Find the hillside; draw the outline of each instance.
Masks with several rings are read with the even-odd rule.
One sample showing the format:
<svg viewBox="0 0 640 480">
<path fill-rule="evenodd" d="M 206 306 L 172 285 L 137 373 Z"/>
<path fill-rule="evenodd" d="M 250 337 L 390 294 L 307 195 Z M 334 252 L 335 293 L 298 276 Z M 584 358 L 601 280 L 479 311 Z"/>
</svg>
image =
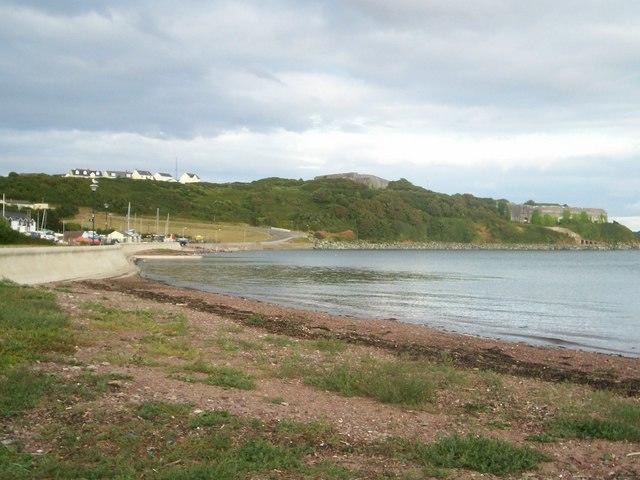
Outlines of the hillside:
<svg viewBox="0 0 640 480">
<path fill-rule="evenodd" d="M 467 194 L 446 195 L 415 186 L 405 180 L 391 181 L 386 189 L 376 190 L 341 178 L 322 178 L 308 181 L 277 178 L 267 178 L 255 182 L 222 184 L 202 183 L 189 185 L 122 179 L 101 181 L 95 199 L 96 210 L 104 211 L 103 204 L 108 203 L 110 212 L 124 214 L 130 201 L 132 210 L 139 215 L 155 215 L 156 208 L 160 208 L 161 217 L 167 214 L 211 222 L 244 222 L 258 226 L 272 226 L 302 230 L 353 231 L 359 239 L 377 241 L 426 240 L 460 242 L 552 243 L 566 241 L 566 236 L 537 225 L 522 225 L 508 221 L 507 201 L 475 197 Z M 41 174 L 13 174 L 0 178 L 0 190 L 10 198 L 47 202 L 61 206 L 59 213 L 65 217 L 73 217 L 79 207 L 90 207 L 94 201 L 86 179 L 66 178 Z M 632 232 L 617 224 L 591 224 L 580 234 L 587 238 L 593 234 L 595 240 L 627 242 L 636 240 Z"/>
</svg>

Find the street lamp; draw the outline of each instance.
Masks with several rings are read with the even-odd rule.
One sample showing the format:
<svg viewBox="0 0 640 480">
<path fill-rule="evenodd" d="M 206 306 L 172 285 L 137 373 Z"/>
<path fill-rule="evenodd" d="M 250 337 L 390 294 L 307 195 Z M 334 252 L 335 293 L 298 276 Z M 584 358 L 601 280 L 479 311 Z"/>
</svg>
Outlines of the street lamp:
<svg viewBox="0 0 640 480">
<path fill-rule="evenodd" d="M 109 205 L 108 203 L 104 203 L 105 213 L 105 229 L 108 229 L 109 227 L 109 216 L 108 211 Z"/>
<path fill-rule="evenodd" d="M 98 182 L 94 179 L 92 179 L 92 183 L 90 184 L 90 188 L 93 193 L 92 206 L 92 240 L 91 245 L 95 245 L 95 215 L 96 195 L 96 191 L 98 187 Z"/>
</svg>

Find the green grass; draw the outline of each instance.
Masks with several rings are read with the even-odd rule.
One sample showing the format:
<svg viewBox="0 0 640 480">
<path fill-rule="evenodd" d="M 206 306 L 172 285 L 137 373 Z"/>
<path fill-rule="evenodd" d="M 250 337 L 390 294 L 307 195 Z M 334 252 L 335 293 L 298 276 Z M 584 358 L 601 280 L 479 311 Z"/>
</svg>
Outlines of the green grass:
<svg viewBox="0 0 640 480">
<path fill-rule="evenodd" d="M 190 407 L 189 405 L 158 401 L 149 401 L 143 403 L 137 407 L 136 414 L 141 418 L 146 420 L 163 421 L 188 414 Z"/>
<path fill-rule="evenodd" d="M 499 475 L 503 475 L 535 469 L 539 463 L 548 460 L 547 456 L 529 447 L 519 447 L 501 440 L 471 435 L 464 437 L 453 435 L 439 440 L 430 444 L 416 442 L 405 447 L 406 452 L 413 460 L 428 466 L 448 468 L 458 468 Z"/>
<path fill-rule="evenodd" d="M 219 335 L 215 341 L 216 345 L 223 351 L 229 353 L 236 353 L 242 351 L 248 352 L 255 351 L 259 351 L 264 349 L 264 345 L 258 342 L 240 338 L 232 338 L 227 335 Z"/>
<path fill-rule="evenodd" d="M 64 479 L 68 478 L 89 479 L 114 478 L 122 480 L 142 478 L 154 480 L 205 479 L 225 480 L 251 478 L 350 479 L 363 477 L 317 455 L 321 454 L 328 430 L 318 424 L 306 424 L 286 421 L 270 425 L 251 418 L 234 416 L 224 411 L 215 411 L 192 415 L 190 405 L 155 401 L 148 402 L 115 412 L 96 412 L 89 422 L 80 415 L 71 415 L 61 412 L 53 425 L 41 434 L 56 447 L 53 452 L 35 456 L 21 452 L 19 445 L 7 447 L 0 446 L 0 480 L 24 480 L 36 478 Z M 314 460 L 312 464 L 307 463 L 307 457 Z"/>
<path fill-rule="evenodd" d="M 548 434 L 556 437 L 565 438 L 602 439 L 614 441 L 640 441 L 640 403 L 632 400 L 619 398 L 612 394 L 605 392 L 595 392 L 586 404 L 572 406 L 549 421 L 547 425 Z"/>
<path fill-rule="evenodd" d="M 19 367 L 8 370 L 0 375 L 0 418 L 17 416 L 36 406 L 40 400 L 50 389 L 52 382 L 52 376 L 24 367 Z"/>
<path fill-rule="evenodd" d="M 148 356 L 155 357 L 171 357 L 184 360 L 193 360 L 199 355 L 199 351 L 183 340 L 178 338 L 167 337 L 161 334 L 151 334 L 143 337 L 140 342 L 140 351 L 138 354 L 143 358 Z"/>
<path fill-rule="evenodd" d="M 47 360 L 56 356 L 72 354 L 74 350 L 74 340 L 68 329 L 69 322 L 68 318 L 59 308 L 52 293 L 39 289 L 19 286 L 8 282 L 0 281 L 0 371 L 22 363 L 27 363 L 39 360 Z"/>
<path fill-rule="evenodd" d="M 212 365 L 199 361 L 181 367 L 181 370 L 205 375 L 203 376 L 177 376 L 178 379 L 191 383 L 201 383 L 229 388 L 234 388 L 246 390 L 254 390 L 256 386 L 254 377 L 239 369 L 226 366 L 218 366 Z"/>
<path fill-rule="evenodd" d="M 437 365 L 429 362 L 398 359 L 390 360 L 381 360 L 367 356 L 363 358 L 340 360 L 319 366 L 310 364 L 298 355 L 292 355 L 281 363 L 280 374 L 289 378 L 302 377 L 307 384 L 326 390 L 334 391 L 346 396 L 361 396 L 370 397 L 385 403 L 398 404 L 413 407 L 419 406 L 434 400 L 438 389 L 466 382 L 465 377 L 447 365 Z"/>
<path fill-rule="evenodd" d="M 306 342 L 304 345 L 308 348 L 315 350 L 334 355 L 344 352 L 347 348 L 347 343 L 341 340 L 329 338 L 325 338 Z"/>
<path fill-rule="evenodd" d="M 44 399 L 48 400 L 51 405 L 64 407 L 74 404 L 81 400 L 92 400 L 109 391 L 109 382 L 113 380 L 122 380 L 130 378 L 119 374 L 98 375 L 85 372 L 69 379 L 59 380 L 53 375 L 47 374 L 24 366 L 8 370 L 0 375 L 0 418 L 16 417 L 35 407 Z"/>
<path fill-rule="evenodd" d="M 640 429 L 638 426 L 626 423 L 616 419 L 602 419 L 591 417 L 582 417 L 560 416 L 551 421 L 549 431 L 551 435 L 563 438 L 573 438 L 592 439 L 596 438 L 614 441 L 620 441 L 624 440 L 633 441 L 640 441 Z"/>
<path fill-rule="evenodd" d="M 258 327 L 264 325 L 267 319 L 268 318 L 264 315 L 260 313 L 255 313 L 251 315 L 246 319 L 246 323 L 249 325 Z"/>
<path fill-rule="evenodd" d="M 157 334 L 170 337 L 181 336 L 187 334 L 187 324 L 186 317 L 181 314 L 164 314 L 147 310 L 125 310 L 108 307 L 100 303 L 94 302 L 85 302 L 80 306 L 94 325 L 101 329 L 112 331 L 142 331 L 148 334 Z"/>
</svg>

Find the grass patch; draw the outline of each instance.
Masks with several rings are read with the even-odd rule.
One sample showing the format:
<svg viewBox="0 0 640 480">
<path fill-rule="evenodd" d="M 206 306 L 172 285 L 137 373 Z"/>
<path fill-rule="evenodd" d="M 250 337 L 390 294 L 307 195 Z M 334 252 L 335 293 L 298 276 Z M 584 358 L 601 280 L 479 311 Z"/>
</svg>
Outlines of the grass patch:
<svg viewBox="0 0 640 480">
<path fill-rule="evenodd" d="M 93 324 L 101 329 L 112 331 L 141 331 L 151 334 L 158 334 L 171 337 L 186 335 L 187 331 L 187 324 L 186 317 L 181 314 L 163 314 L 146 310 L 125 310 L 112 308 L 96 302 L 85 302 L 81 306 Z"/>
<path fill-rule="evenodd" d="M 503 475 L 535 469 L 539 463 L 548 460 L 547 456 L 529 447 L 519 447 L 501 440 L 469 435 L 465 437 L 454 435 L 429 444 L 417 442 L 409 446 L 407 452 L 412 459 L 427 466 L 450 468 L 458 468 L 499 475 Z"/>
<path fill-rule="evenodd" d="M 280 335 L 266 335 L 263 339 L 266 343 L 277 347 L 284 348 L 297 345 L 298 343 L 292 338 Z"/>
<path fill-rule="evenodd" d="M 217 410 L 219 411 L 212 411 L 204 412 L 198 415 L 191 419 L 190 424 L 191 427 L 194 428 L 211 427 L 223 425 L 230 423 L 236 418 L 227 411 Z"/>
<path fill-rule="evenodd" d="M 473 414 L 486 413 L 490 411 L 491 409 L 490 405 L 485 404 L 481 403 L 467 402 L 469 403 L 464 404 L 463 409 L 466 413 Z"/>
<path fill-rule="evenodd" d="M 217 346 L 222 350 L 226 352 L 232 353 L 236 353 L 242 351 L 256 351 L 264 349 L 263 345 L 255 341 L 248 340 L 244 339 L 233 339 L 226 335 L 222 335 L 217 337 L 215 341 Z"/>
<path fill-rule="evenodd" d="M 612 441 L 640 441 L 640 403 L 632 400 L 622 399 L 606 392 L 595 392 L 586 404 L 573 406 L 549 421 L 547 425 L 548 434 L 562 438 L 604 439 Z"/>
<path fill-rule="evenodd" d="M 287 375 L 301 373 L 306 383 L 321 388 L 337 392 L 346 396 L 364 396 L 374 398 L 382 402 L 415 407 L 434 400 L 437 390 L 453 383 L 460 383 L 465 379 L 452 368 L 423 361 L 395 360 L 379 360 L 372 357 L 366 357 L 353 361 L 342 361 L 325 368 L 315 368 L 296 363 L 296 359 L 292 357 L 283 367 Z"/>
<path fill-rule="evenodd" d="M 47 399 L 53 406 L 62 406 L 73 405 L 81 400 L 93 400 L 109 391 L 109 382 L 113 380 L 120 380 L 129 379 L 130 377 L 118 374 L 97 375 L 90 373 L 83 373 L 73 378 L 62 381 L 55 376 L 25 367 L 19 367 L 8 370 L 0 375 L 0 418 L 16 417 L 37 406 L 40 401 Z"/>
<path fill-rule="evenodd" d="M 253 326 L 263 326 L 268 318 L 263 314 L 259 313 L 254 313 L 247 318 L 246 321 L 247 324 Z"/>
<path fill-rule="evenodd" d="M 341 340 L 329 338 L 323 338 L 308 342 L 305 344 L 308 348 L 330 354 L 334 355 L 341 353 L 345 351 L 347 347 L 347 343 Z"/>
<path fill-rule="evenodd" d="M 303 445 L 313 445 L 317 444 L 330 445 L 337 445 L 339 440 L 332 426 L 322 421 L 314 421 L 306 423 L 290 420 L 281 420 L 275 426 L 274 430 L 278 439 L 292 444 Z"/>
<path fill-rule="evenodd" d="M 633 441 L 640 441 L 640 429 L 636 425 L 632 425 L 616 419 L 602 419 L 591 417 L 582 417 L 560 416 L 550 422 L 550 434 L 560 438 L 603 439 L 614 441 L 620 441 L 624 440 Z"/>
<path fill-rule="evenodd" d="M 321 436 L 293 443 L 293 439 L 305 434 L 320 435 L 327 430 L 316 425 L 309 427 L 294 422 L 269 426 L 252 418 L 238 417 L 222 411 L 207 412 L 194 416 L 190 414 L 191 405 L 162 402 L 146 402 L 127 410 L 116 412 L 104 412 L 88 421 L 81 416 L 59 415 L 56 425 L 51 425 L 49 440 L 54 446 L 54 452 L 36 456 L 0 446 L 0 479 L 23 480 L 37 478 L 112 478 L 125 479 L 142 478 L 156 480 L 197 479 L 214 478 L 218 480 L 249 478 L 278 478 L 345 479 L 358 477 L 344 468 L 319 457 Z M 316 461 L 312 466 L 304 463 L 308 455 Z"/>
<path fill-rule="evenodd" d="M 55 296 L 51 293 L 40 289 L 20 286 L 0 280 L 0 371 L 22 363 L 28 363 L 33 361 L 50 359 L 54 355 L 74 353 L 74 340 L 68 329 L 69 323 L 68 317 L 61 311 L 55 300 Z"/>
<path fill-rule="evenodd" d="M 140 347 L 141 351 L 138 355 L 143 358 L 147 355 L 154 357 L 172 357 L 185 360 L 193 360 L 198 356 L 199 352 L 185 341 L 178 338 L 174 338 L 166 337 L 160 334 L 152 334 L 142 338 L 140 342 Z"/>
<path fill-rule="evenodd" d="M 540 443 L 553 443 L 556 441 L 556 437 L 553 436 L 546 433 L 541 433 L 539 434 L 535 434 L 527 436 L 526 439 L 528 441 Z"/>
<path fill-rule="evenodd" d="M 164 421 L 187 415 L 189 412 L 191 407 L 185 404 L 181 404 L 159 401 L 150 401 L 140 404 L 136 409 L 136 413 L 141 419 L 152 421 Z"/>
<path fill-rule="evenodd" d="M 250 390 L 255 389 L 255 381 L 254 377 L 239 369 L 226 366 L 221 367 L 212 365 L 202 362 L 193 362 L 193 363 L 183 366 L 182 371 L 191 372 L 207 375 L 203 377 L 191 376 L 185 377 L 177 376 L 178 379 L 192 383 L 201 383 L 229 388 L 236 388 L 246 390 Z"/>
<path fill-rule="evenodd" d="M 0 418 L 4 418 L 17 416 L 35 407 L 42 398 L 50 389 L 52 382 L 52 376 L 24 367 L 10 369 L 0 375 Z"/>
</svg>

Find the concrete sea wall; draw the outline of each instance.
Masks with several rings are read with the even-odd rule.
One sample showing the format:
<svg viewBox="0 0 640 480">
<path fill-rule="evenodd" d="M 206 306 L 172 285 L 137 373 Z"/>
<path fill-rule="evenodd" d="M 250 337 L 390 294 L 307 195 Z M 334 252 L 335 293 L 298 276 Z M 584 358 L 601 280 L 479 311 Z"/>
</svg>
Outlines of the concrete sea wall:
<svg viewBox="0 0 640 480">
<path fill-rule="evenodd" d="M 61 281 L 104 278 L 123 275 L 136 272 L 137 268 L 130 257 L 138 251 L 154 248 L 154 244 L 132 244 L 130 245 L 66 247 L 61 246 L 43 247 L 17 247 L 0 248 L 0 278 L 10 280 L 20 284 L 37 284 Z M 176 247 L 163 245 L 163 249 Z"/>
</svg>

